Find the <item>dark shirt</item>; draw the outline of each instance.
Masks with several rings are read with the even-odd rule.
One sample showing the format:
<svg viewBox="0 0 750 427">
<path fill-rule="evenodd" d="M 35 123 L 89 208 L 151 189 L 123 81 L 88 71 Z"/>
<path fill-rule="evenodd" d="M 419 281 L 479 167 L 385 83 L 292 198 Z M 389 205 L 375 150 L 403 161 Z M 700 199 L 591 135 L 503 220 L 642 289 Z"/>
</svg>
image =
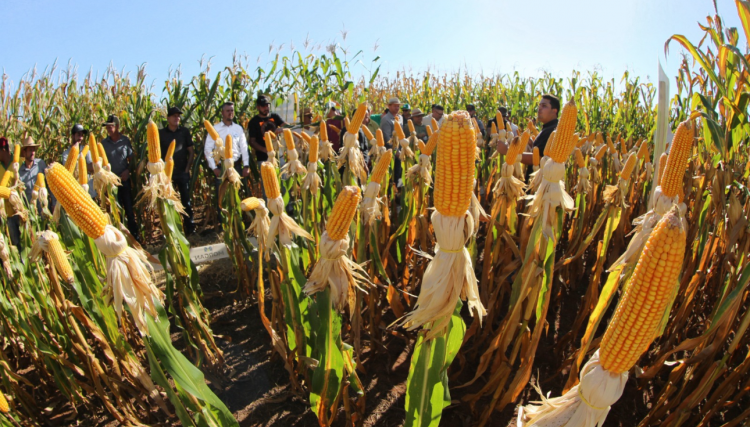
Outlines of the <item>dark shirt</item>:
<svg viewBox="0 0 750 427">
<path fill-rule="evenodd" d="M 159 130 L 162 160 L 165 160 L 168 149 L 172 141 L 175 140 L 175 148 L 173 156 L 174 164 L 174 171 L 180 173 L 184 172 L 188 165 L 189 154 L 187 148 L 194 146 L 190 131 L 190 130 L 183 126 L 179 126 L 173 133 L 168 126 Z"/>
<path fill-rule="evenodd" d="M 255 115 L 250 121 L 248 125 L 248 138 L 255 138 L 255 142 L 261 145 L 265 145 L 263 132 L 262 130 L 264 123 L 269 121 L 273 123 L 278 127 L 282 126 L 285 122 L 278 114 L 272 113 L 265 117 L 261 117 L 260 115 Z M 254 153 L 257 161 L 264 161 L 268 160 L 267 152 L 259 151 L 253 148 Z"/>
<path fill-rule="evenodd" d="M 558 118 L 544 124 L 542 129 L 534 141 L 533 146 L 539 148 L 539 154 L 540 158 L 544 156 L 544 151 L 550 136 L 555 129 L 558 123 Z"/>
<path fill-rule="evenodd" d="M 341 119 L 332 118 L 327 120 L 326 122 L 328 126 L 327 129 L 329 142 L 331 142 L 334 150 L 338 153 L 342 143 L 340 134 L 330 126 L 334 126 L 339 129 L 344 129 L 343 122 Z"/>
<path fill-rule="evenodd" d="M 119 176 L 129 167 L 129 158 L 132 158 L 134 153 L 131 142 L 128 137 L 121 135 L 117 141 L 113 141 L 109 136 L 102 141 L 102 145 L 109 161 L 112 173 Z"/>
<path fill-rule="evenodd" d="M 477 123 L 478 126 L 483 137 L 485 136 L 485 127 L 483 123 L 478 117 L 473 117 L 476 119 Z"/>
</svg>

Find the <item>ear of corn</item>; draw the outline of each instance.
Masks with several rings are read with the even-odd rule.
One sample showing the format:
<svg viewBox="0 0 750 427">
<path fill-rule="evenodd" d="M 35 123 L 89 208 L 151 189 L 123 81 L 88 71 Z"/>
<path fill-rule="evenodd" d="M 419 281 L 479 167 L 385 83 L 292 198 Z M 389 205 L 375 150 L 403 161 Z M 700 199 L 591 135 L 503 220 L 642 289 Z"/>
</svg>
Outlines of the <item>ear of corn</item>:
<svg viewBox="0 0 750 427">
<path fill-rule="evenodd" d="M 362 125 L 366 113 L 367 107 L 367 103 L 360 103 L 355 113 L 350 122 L 347 126 L 347 132 L 351 134 L 356 134 Z"/>
<path fill-rule="evenodd" d="M 206 129 L 209 136 L 215 141 L 219 141 L 220 137 L 218 133 L 212 125 L 208 120 L 204 120 L 204 126 Z"/>
<path fill-rule="evenodd" d="M 373 139 L 375 138 L 374 136 L 367 126 L 361 126 L 361 129 L 365 135 L 365 136 L 368 140 L 368 141 Z"/>
<path fill-rule="evenodd" d="M 622 170 L 620 174 L 620 178 L 624 180 L 629 180 L 632 173 L 636 165 L 637 159 L 637 154 L 632 154 L 628 156 L 628 157 Z"/>
<path fill-rule="evenodd" d="M 251 211 L 255 209 L 260 206 L 261 202 L 261 200 L 252 196 L 241 201 L 241 209 L 246 212 Z"/>
<path fill-rule="evenodd" d="M 582 154 L 581 150 L 577 147 L 574 151 L 575 158 L 576 160 L 576 164 L 578 168 L 582 168 L 585 167 L 585 161 Z"/>
<path fill-rule="evenodd" d="M 647 350 L 656 333 L 675 286 L 679 286 L 678 281 L 684 257 L 686 241 L 686 234 L 676 209 L 673 209 L 661 219 L 649 237 L 633 273 L 601 342 L 600 359 L 602 367 L 608 371 L 616 374 L 628 371 L 637 361 L 642 353 Z"/>
<path fill-rule="evenodd" d="M 9 199 L 11 194 L 11 190 L 7 187 L 3 186 L 4 187 L 0 187 L 0 199 L 4 199 L 5 200 Z"/>
<path fill-rule="evenodd" d="M 158 163 L 161 159 L 161 148 L 158 127 L 153 121 L 149 120 L 147 127 L 148 158 L 150 163 Z"/>
<path fill-rule="evenodd" d="M 264 135 L 264 140 L 267 152 L 270 152 L 275 151 L 273 145 L 272 140 L 273 136 L 273 132 L 269 131 L 267 131 Z"/>
<path fill-rule="evenodd" d="M 81 151 L 79 157 L 81 157 L 85 158 L 89 152 L 89 146 L 87 145 L 85 145 Z"/>
<path fill-rule="evenodd" d="M 423 149 L 422 154 L 424 154 L 428 156 L 431 156 L 437 146 L 439 139 L 439 133 L 433 133 L 429 138 L 424 150 Z"/>
<path fill-rule="evenodd" d="M 424 154 L 424 150 L 426 146 L 422 140 L 417 140 L 418 150 L 419 148 L 420 153 Z"/>
<path fill-rule="evenodd" d="M 569 102 L 563 107 L 560 120 L 556 129 L 556 137 L 555 142 L 549 151 L 545 150 L 545 153 L 554 161 L 558 163 L 564 163 L 571 153 L 577 142 L 577 138 L 575 135 L 575 130 L 577 119 L 577 107 L 572 97 Z"/>
<path fill-rule="evenodd" d="M 532 157 L 532 162 L 533 166 L 539 166 L 540 159 L 539 148 L 535 146 L 534 148 L 533 146 Z"/>
<path fill-rule="evenodd" d="M 511 135 L 513 131 L 512 132 L 512 127 L 510 122 L 506 122 L 505 125 L 506 132 L 510 135 Z"/>
<path fill-rule="evenodd" d="M 283 134 L 286 147 L 288 151 L 295 149 L 294 141 L 292 131 L 289 129 L 284 129 Z"/>
<path fill-rule="evenodd" d="M 0 186 L 5 187 L 7 187 L 13 175 L 13 172 L 9 169 L 10 170 L 6 170 L 0 182 Z"/>
<path fill-rule="evenodd" d="M 72 174 L 61 165 L 57 163 L 53 163 L 47 170 L 47 178 L 50 190 L 66 212 L 81 229 L 91 238 L 95 239 L 103 235 L 107 224 L 107 220 L 104 214 L 91 198 L 76 181 Z"/>
<path fill-rule="evenodd" d="M 171 179 L 173 174 L 174 168 L 174 159 L 171 157 L 166 160 L 165 165 L 164 172 L 166 176 L 170 181 Z"/>
<path fill-rule="evenodd" d="M 440 130 L 437 157 L 436 177 L 434 195 L 436 208 L 442 215 L 458 217 L 463 216 L 469 207 L 472 191 L 474 185 L 475 134 L 468 113 L 464 111 L 455 111 L 449 115 Z"/>
<path fill-rule="evenodd" d="M 0 392 L 0 413 L 6 414 L 9 413 L 10 409 L 9 405 L 6 398 L 2 392 Z"/>
<path fill-rule="evenodd" d="M 98 163 L 100 159 L 97 142 L 93 132 L 89 134 L 89 141 L 88 146 L 91 147 L 90 150 L 92 158 L 92 162 L 94 163 Z"/>
<path fill-rule="evenodd" d="M 350 125 L 350 119 L 348 117 L 344 117 L 344 126 L 347 130 L 347 132 L 349 132 L 348 130 L 351 126 Z"/>
<path fill-rule="evenodd" d="M 439 130 L 439 125 L 437 121 L 433 116 L 431 119 L 431 125 L 434 132 L 435 130 L 435 132 Z"/>
<path fill-rule="evenodd" d="M 403 129 L 401 125 L 398 121 L 394 121 L 394 134 L 398 140 L 400 140 L 405 139 L 405 135 L 403 131 Z"/>
<path fill-rule="evenodd" d="M 170 144 L 168 148 L 168 150 L 166 154 L 165 159 L 172 159 L 173 157 L 176 145 L 176 141 L 173 139 Z"/>
<path fill-rule="evenodd" d="M 647 141 L 643 141 L 639 147 L 638 156 L 639 159 L 645 159 L 646 161 L 650 161 L 650 154 Z"/>
<path fill-rule="evenodd" d="M 382 182 L 389 168 L 391 162 L 392 156 L 392 150 L 388 148 L 380 157 L 377 163 L 373 169 L 371 176 L 371 182 L 383 183 Z"/>
<path fill-rule="evenodd" d="M 595 157 L 597 161 L 601 161 L 607 151 L 608 147 L 606 145 L 602 145 L 598 150 L 595 155 Z"/>
<path fill-rule="evenodd" d="M 15 163 L 19 163 L 20 159 L 21 145 L 19 142 L 19 144 L 15 144 L 14 147 L 13 162 Z"/>
<path fill-rule="evenodd" d="M 491 125 L 491 134 L 497 134 L 498 132 L 498 130 L 495 122 L 492 122 Z"/>
<path fill-rule="evenodd" d="M 308 157 L 308 163 L 316 163 L 318 159 L 319 153 L 319 142 L 318 137 L 315 135 L 310 138 L 309 144 Z"/>
<path fill-rule="evenodd" d="M 693 129 L 689 120 L 680 123 L 675 133 L 667 160 L 664 173 L 660 182 L 662 193 L 667 197 L 672 198 L 678 195 L 683 185 L 683 179 L 692 149 L 693 139 Z"/>
<path fill-rule="evenodd" d="M 224 146 L 224 158 L 227 160 L 232 160 L 234 155 L 233 150 L 233 139 L 231 134 L 227 134 L 225 139 Z"/>
<path fill-rule="evenodd" d="M 36 180 L 35 185 L 35 190 L 39 190 L 40 189 L 45 188 L 45 176 L 43 173 L 39 173 Z"/>
<path fill-rule="evenodd" d="M 379 129 L 377 129 L 376 134 L 377 147 L 384 147 L 385 145 L 384 137 L 382 131 Z"/>
<path fill-rule="evenodd" d="M 524 141 L 523 135 L 527 135 L 525 139 L 527 142 L 530 135 L 528 131 L 525 131 L 521 137 L 514 137 L 508 149 L 505 160 L 508 165 L 514 165 L 517 160 L 517 156 L 523 152 L 526 145 Z"/>
<path fill-rule="evenodd" d="M 359 187 L 353 186 L 345 186 L 337 198 L 326 225 L 326 230 L 329 237 L 333 240 L 341 240 L 346 236 L 359 204 L 361 196 Z"/>
<path fill-rule="evenodd" d="M 411 119 L 409 119 L 407 123 L 409 130 L 411 135 L 415 135 L 416 132 L 415 129 L 414 125 Z"/>
<path fill-rule="evenodd" d="M 98 148 L 99 155 L 102 161 L 102 165 L 105 166 L 109 165 L 108 159 L 106 153 L 102 144 L 100 143 L 97 144 Z"/>
<path fill-rule="evenodd" d="M 666 152 L 662 153 L 659 159 L 659 169 L 658 173 L 659 179 L 659 183 L 661 183 L 662 178 L 664 174 L 668 157 L 668 155 Z"/>
<path fill-rule="evenodd" d="M 298 134 L 301 139 L 302 139 L 309 144 L 311 140 L 311 136 L 305 132 L 302 132 Z"/>
<path fill-rule="evenodd" d="M 430 125 L 426 125 L 428 126 L 425 126 L 426 132 L 428 136 L 428 137 L 432 135 L 434 133 L 432 127 Z"/>
<path fill-rule="evenodd" d="M 270 199 L 276 198 L 280 196 L 280 190 L 278 178 L 276 174 L 276 169 L 271 163 L 267 162 L 263 162 L 261 166 L 261 171 L 262 179 L 267 198 Z"/>
<path fill-rule="evenodd" d="M 498 110 L 495 117 L 498 129 L 505 129 L 505 123 L 503 115 Z"/>
<path fill-rule="evenodd" d="M 65 167 L 71 174 L 74 172 L 77 165 L 77 161 L 80 151 L 78 143 L 75 143 L 71 148 L 65 163 Z"/>
<path fill-rule="evenodd" d="M 58 275 L 67 283 L 73 283 L 75 279 L 74 273 L 68 260 L 68 257 L 55 233 L 50 233 L 54 238 L 48 239 L 48 251 Z"/>
<path fill-rule="evenodd" d="M 86 165 L 85 158 L 84 156 L 79 156 L 78 161 L 78 180 L 79 184 L 83 185 L 88 183 L 88 178 Z"/>
<path fill-rule="evenodd" d="M 320 141 L 328 141 L 327 123 L 325 121 L 321 121 L 320 124 Z"/>
</svg>

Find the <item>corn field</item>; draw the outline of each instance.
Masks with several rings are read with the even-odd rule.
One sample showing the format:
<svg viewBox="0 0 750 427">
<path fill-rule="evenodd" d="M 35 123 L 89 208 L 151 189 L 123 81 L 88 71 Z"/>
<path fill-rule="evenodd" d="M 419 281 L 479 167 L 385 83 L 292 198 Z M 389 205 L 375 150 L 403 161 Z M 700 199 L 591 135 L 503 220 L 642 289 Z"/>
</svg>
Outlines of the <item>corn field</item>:
<svg viewBox="0 0 750 427">
<path fill-rule="evenodd" d="M 28 135 L 41 144 L 38 156 L 52 166 L 37 181 L 29 201 L 18 178 L 8 171 L 0 183 L 0 328 L 0 425 L 62 425 L 97 414 L 123 425 L 240 426 L 235 414 L 218 396 L 212 379 L 230 375 L 182 225 L 183 207 L 171 184 L 173 144 L 163 161 L 157 128 L 165 126 L 168 105 L 179 107 L 197 145 L 190 185 L 194 209 L 203 211 L 203 227 L 221 225 L 232 268 L 233 299 L 253 306 L 274 362 L 284 367 L 291 396 L 305 404 L 320 426 L 391 425 L 393 420 L 380 419 L 368 390 L 377 381 L 400 386 L 398 426 L 564 426 L 742 426 L 750 422 L 750 122 L 748 118 L 750 55 L 740 44 L 740 30 L 750 41 L 750 2 L 735 1 L 744 28 L 725 28 L 719 15 L 706 18 L 699 42 L 676 34 L 664 43 L 668 55 L 682 55 L 674 96 L 666 97 L 667 80 L 651 84 L 626 73 L 616 82 L 591 71 L 529 79 L 517 74 L 480 75 L 397 72 L 394 77 L 379 75 L 379 57 L 371 61 L 365 77 L 351 77 L 363 54 L 336 47 L 321 55 L 303 51 L 272 57 L 267 67 L 253 70 L 240 58 L 218 72 L 205 62 L 201 73 L 187 81 L 175 71 L 159 90 L 149 85 L 144 67 L 131 76 L 110 67 L 102 76 L 79 76 L 74 67 L 31 72 L 15 84 L 5 75 L 0 90 L 0 134 L 10 140 L 17 172 L 19 143 Z M 296 121 L 305 107 L 322 117 L 328 100 L 342 105 L 346 117 L 340 152 L 334 152 L 326 129 L 316 118 L 311 135 L 286 129 L 264 135 L 270 159 L 259 166 L 252 160 L 247 186 L 232 166 L 232 140 L 222 140 L 214 128 L 224 102 L 235 102 L 236 121 L 247 128 L 259 93 L 293 106 Z M 116 196 L 119 179 L 111 171 L 101 144 L 101 123 L 108 114 L 119 115 L 121 133 L 130 137 L 137 156 L 131 170 L 138 195 L 140 234 L 163 236 L 157 254 L 147 253 L 121 223 L 123 213 Z M 426 112 L 433 103 L 445 106 L 447 120 L 423 142 L 398 122 L 390 142 L 365 128 L 366 110 L 379 114 L 393 95 Z M 528 180 L 522 154 L 541 129 L 535 111 L 543 93 L 560 97 L 559 124 L 541 156 L 535 151 Z M 504 104 L 519 134 L 501 126 L 482 135 L 464 108 L 470 102 L 485 123 Z M 77 122 L 92 130 L 86 145 L 74 147 L 66 164 L 54 163 L 69 145 L 69 129 Z M 213 158 L 227 166 L 215 195 L 212 172 L 202 154 L 207 136 L 216 141 Z M 384 376 L 379 364 L 398 357 L 408 366 L 408 375 Z M 95 200 L 87 194 L 86 153 L 92 154 Z M 20 245 L 10 244 L 11 218 L 20 221 Z M 361 127 L 370 148 L 366 159 L 357 139 Z M 164 283 L 156 283 L 152 264 L 164 266 Z M 46 205 L 51 192 L 58 207 Z"/>
</svg>

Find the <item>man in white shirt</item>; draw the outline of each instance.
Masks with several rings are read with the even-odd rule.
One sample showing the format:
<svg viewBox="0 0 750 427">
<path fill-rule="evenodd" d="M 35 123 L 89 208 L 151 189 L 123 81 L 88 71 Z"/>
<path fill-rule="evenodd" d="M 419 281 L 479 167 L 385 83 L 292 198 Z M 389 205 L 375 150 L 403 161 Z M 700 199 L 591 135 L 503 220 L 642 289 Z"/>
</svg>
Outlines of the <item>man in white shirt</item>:
<svg viewBox="0 0 750 427">
<path fill-rule="evenodd" d="M 234 168 L 238 170 L 241 165 L 242 169 L 241 175 L 244 179 L 250 174 L 249 164 L 249 155 L 247 141 L 244 130 L 241 125 L 233 122 L 235 114 L 234 103 L 230 102 L 225 102 L 222 106 L 221 112 L 222 116 L 222 121 L 213 125 L 220 137 L 225 141 L 227 135 L 232 135 Z M 221 227 L 221 216 L 220 201 L 218 195 L 221 184 L 222 168 L 221 164 L 217 165 L 213 156 L 213 152 L 216 146 L 216 141 L 209 135 L 207 135 L 204 147 L 204 152 L 209 168 L 213 170 L 215 176 L 216 206 L 219 222 L 219 227 Z"/>
<path fill-rule="evenodd" d="M 427 117 L 423 120 L 424 124 L 432 126 L 432 119 L 436 120 L 438 124 L 438 128 L 442 126 L 442 125 L 445 120 L 444 112 L 444 108 L 440 105 L 436 104 L 432 104 L 431 109 L 431 115 Z M 437 129 L 433 129 L 434 132 Z"/>
</svg>

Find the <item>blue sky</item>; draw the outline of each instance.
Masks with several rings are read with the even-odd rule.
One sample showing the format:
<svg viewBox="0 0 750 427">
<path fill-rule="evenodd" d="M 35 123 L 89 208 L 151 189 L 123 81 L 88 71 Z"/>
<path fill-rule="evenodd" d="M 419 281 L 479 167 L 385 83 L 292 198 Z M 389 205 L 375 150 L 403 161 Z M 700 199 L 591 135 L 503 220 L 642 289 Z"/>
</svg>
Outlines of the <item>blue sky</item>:
<svg viewBox="0 0 750 427">
<path fill-rule="evenodd" d="M 213 72 L 231 63 L 233 53 L 247 54 L 254 68 L 258 57 L 263 66 L 269 57 L 269 45 L 287 54 L 292 43 L 299 50 L 307 39 L 314 46 L 338 43 L 354 51 L 363 49 L 365 63 L 379 55 L 384 63 L 381 72 L 468 69 L 471 73 L 519 72 L 526 76 L 538 76 L 545 70 L 566 78 L 573 69 L 583 70 L 598 69 L 608 77 L 620 78 L 625 70 L 655 82 L 657 59 L 661 61 L 672 78 L 681 59 L 679 46 L 674 42 L 668 57 L 664 56 L 664 41 L 673 34 L 684 34 L 697 43 L 702 35 L 697 23 L 713 12 L 712 0 L 669 0 L 489 1 L 313 2 L 278 2 L 134 1 L 119 2 L 23 0 L 19 1 L 0 0 L 3 19 L 0 25 L 0 66 L 14 83 L 35 64 L 40 71 L 57 60 L 59 65 L 77 64 L 80 73 L 103 71 L 111 61 L 116 68 L 134 71 L 139 64 L 147 63 L 146 72 L 159 89 L 171 68 L 181 67 L 184 76 L 193 76 L 199 69 L 198 59 L 212 57 Z M 733 0 L 716 0 L 726 26 L 741 27 Z"/>
</svg>

